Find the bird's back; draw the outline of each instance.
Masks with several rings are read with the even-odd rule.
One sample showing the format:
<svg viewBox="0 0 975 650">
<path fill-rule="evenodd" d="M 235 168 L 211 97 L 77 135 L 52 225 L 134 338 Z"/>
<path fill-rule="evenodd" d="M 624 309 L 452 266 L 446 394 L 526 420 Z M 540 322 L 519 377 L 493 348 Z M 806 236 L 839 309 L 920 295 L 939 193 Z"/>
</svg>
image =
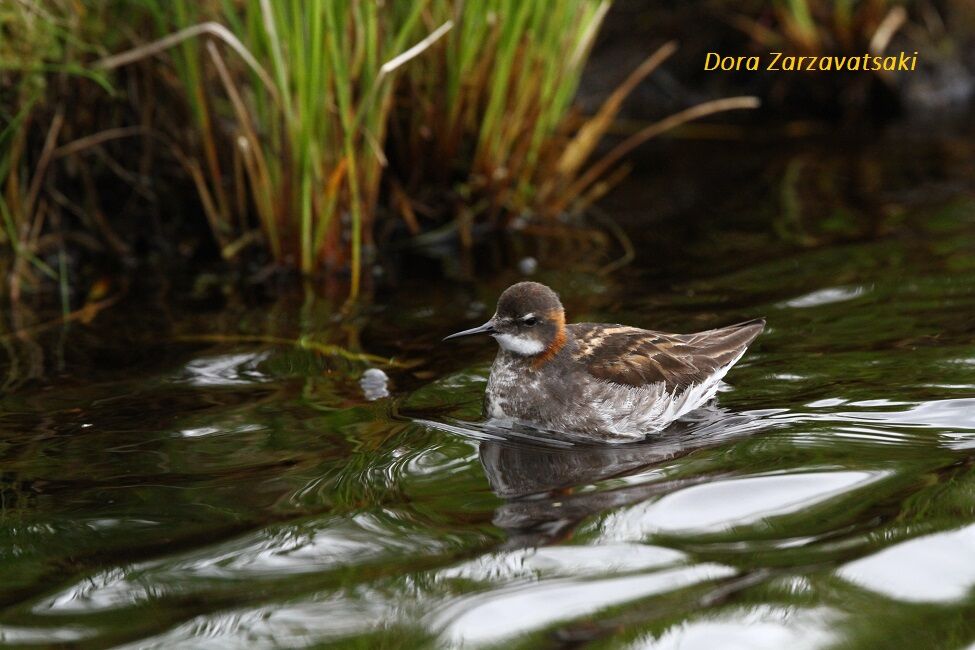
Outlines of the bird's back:
<svg viewBox="0 0 975 650">
<path fill-rule="evenodd" d="M 739 359 L 750 344 L 764 329 L 765 321 L 758 319 L 720 328 L 689 334 L 673 334 L 619 325 L 580 323 L 567 326 L 575 343 L 572 353 L 574 360 L 580 364 L 596 379 L 632 387 L 639 387 L 662 383 L 672 392 L 704 382 Z"/>
</svg>

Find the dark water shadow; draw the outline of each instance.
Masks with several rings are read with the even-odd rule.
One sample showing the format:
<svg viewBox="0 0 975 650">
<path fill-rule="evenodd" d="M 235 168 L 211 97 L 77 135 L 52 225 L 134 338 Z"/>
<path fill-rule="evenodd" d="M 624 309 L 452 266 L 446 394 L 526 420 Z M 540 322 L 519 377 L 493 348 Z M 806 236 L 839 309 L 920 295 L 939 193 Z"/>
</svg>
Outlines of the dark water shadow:
<svg viewBox="0 0 975 650">
<path fill-rule="evenodd" d="M 637 478 L 665 463 L 703 449 L 709 448 L 782 425 L 767 418 L 774 413 L 761 411 L 734 413 L 713 403 L 689 414 L 664 431 L 635 443 L 611 445 L 582 441 L 559 433 L 521 427 L 504 427 L 492 422 L 439 422 L 417 420 L 424 425 L 479 440 L 479 459 L 492 491 L 506 501 L 495 510 L 492 522 L 510 535 L 503 547 L 509 549 L 546 545 L 567 538 L 582 520 L 609 510 L 638 503 L 692 484 L 710 481 L 714 476 L 704 475 L 692 479 L 660 480 Z M 607 480 L 628 478 L 622 486 L 597 485 Z"/>
</svg>

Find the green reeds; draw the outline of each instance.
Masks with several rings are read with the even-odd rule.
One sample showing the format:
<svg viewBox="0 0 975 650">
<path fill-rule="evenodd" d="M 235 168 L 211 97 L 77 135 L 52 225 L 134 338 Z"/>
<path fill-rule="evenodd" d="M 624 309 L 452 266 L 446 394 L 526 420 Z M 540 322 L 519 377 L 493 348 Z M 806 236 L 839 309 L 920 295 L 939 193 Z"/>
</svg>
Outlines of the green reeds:
<svg viewBox="0 0 975 650">
<path fill-rule="evenodd" d="M 420 20 L 426 2 L 383 4 L 353 0 L 310 0 L 306 2 L 272 2 L 268 0 L 213 3 L 149 1 L 159 35 L 187 34 L 171 56 L 195 127 L 189 138 L 178 142 L 179 156 L 196 186 L 210 225 L 225 257 L 233 257 L 251 237 L 245 215 L 253 212 L 274 261 L 310 273 L 327 264 L 351 266 L 351 295 L 358 294 L 362 251 L 369 246 L 385 156 L 383 150 L 393 86 L 406 50 L 431 34 L 423 32 Z M 102 62 L 108 68 L 120 64 L 118 59 Z"/>
<path fill-rule="evenodd" d="M 430 13 L 439 20 L 451 20 L 457 25 L 432 55 L 415 62 L 404 79 L 404 101 L 414 107 L 401 131 L 404 142 L 397 142 L 410 168 L 402 172 L 405 181 L 420 179 L 460 183 L 467 197 L 485 200 L 484 210 L 492 217 L 540 211 L 539 186 L 545 175 L 555 172 L 555 142 L 572 126 L 566 121 L 590 47 L 610 5 L 609 1 L 567 0 L 551 3 L 492 0 L 475 3 L 433 0 Z"/>
</svg>

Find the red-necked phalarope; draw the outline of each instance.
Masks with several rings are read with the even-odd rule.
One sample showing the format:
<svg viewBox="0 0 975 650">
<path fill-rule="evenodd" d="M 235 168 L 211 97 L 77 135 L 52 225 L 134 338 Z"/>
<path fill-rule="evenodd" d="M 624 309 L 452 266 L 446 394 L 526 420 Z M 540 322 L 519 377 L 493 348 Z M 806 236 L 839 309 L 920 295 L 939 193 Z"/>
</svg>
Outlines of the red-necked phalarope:
<svg viewBox="0 0 975 650">
<path fill-rule="evenodd" d="M 748 345 L 762 332 L 766 321 L 757 319 L 721 328 L 690 334 L 670 334 L 614 324 L 581 323 L 566 325 L 563 307 L 555 292 L 540 283 L 522 282 L 509 287 L 500 297 L 495 315 L 483 325 L 448 336 L 445 340 L 475 334 L 488 334 L 498 341 L 500 348 L 492 367 L 485 397 L 485 412 L 490 419 L 588 435 L 596 439 L 618 442 L 643 438 L 647 433 L 659 431 L 712 398 L 725 374 L 744 354 Z"/>
</svg>

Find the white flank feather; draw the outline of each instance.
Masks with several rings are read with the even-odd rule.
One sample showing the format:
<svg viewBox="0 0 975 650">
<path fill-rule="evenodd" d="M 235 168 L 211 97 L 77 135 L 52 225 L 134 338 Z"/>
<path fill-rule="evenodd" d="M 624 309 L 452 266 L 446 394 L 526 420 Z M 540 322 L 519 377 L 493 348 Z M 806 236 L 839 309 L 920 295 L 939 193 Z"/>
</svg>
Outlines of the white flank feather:
<svg viewBox="0 0 975 650">
<path fill-rule="evenodd" d="M 624 438 L 642 439 L 648 431 L 660 431 L 684 415 L 692 411 L 713 398 L 727 372 L 745 353 L 744 349 L 734 359 L 700 383 L 689 386 L 682 391 L 668 392 L 663 382 L 641 387 L 631 387 L 605 382 L 609 388 L 597 409 L 605 414 L 606 430 Z"/>
</svg>

